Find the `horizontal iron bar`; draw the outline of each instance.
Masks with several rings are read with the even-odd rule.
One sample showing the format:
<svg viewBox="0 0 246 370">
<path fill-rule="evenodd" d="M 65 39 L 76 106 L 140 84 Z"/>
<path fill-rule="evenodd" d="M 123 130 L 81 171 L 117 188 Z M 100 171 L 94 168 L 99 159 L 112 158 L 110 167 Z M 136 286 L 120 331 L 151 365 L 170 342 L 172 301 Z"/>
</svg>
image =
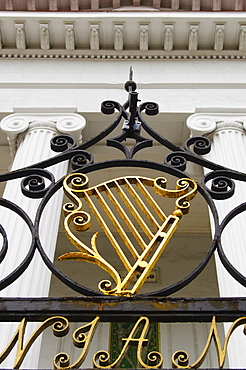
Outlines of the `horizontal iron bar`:
<svg viewBox="0 0 246 370">
<path fill-rule="evenodd" d="M 151 321 L 162 322 L 211 322 L 212 317 L 216 316 L 217 321 L 223 322 L 232 321 L 238 318 L 246 315 L 246 298 L 201 298 L 197 299 L 193 298 L 136 298 L 118 298 L 114 300 L 97 297 L 95 298 L 68 297 L 64 298 L 0 298 L 0 322 L 20 321 L 24 316 L 29 321 L 42 321 L 51 316 L 65 316 L 68 320 L 81 322 L 91 320 L 96 316 L 100 316 L 102 321 L 107 321 L 111 322 L 118 321 L 134 321 L 141 316 L 147 316 Z"/>
</svg>

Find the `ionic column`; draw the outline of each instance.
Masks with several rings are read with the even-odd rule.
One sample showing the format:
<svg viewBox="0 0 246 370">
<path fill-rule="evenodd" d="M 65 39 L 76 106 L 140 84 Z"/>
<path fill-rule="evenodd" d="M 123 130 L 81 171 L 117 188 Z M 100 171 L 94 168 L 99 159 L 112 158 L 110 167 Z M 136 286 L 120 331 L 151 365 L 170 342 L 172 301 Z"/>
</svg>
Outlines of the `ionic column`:
<svg viewBox="0 0 246 370">
<path fill-rule="evenodd" d="M 58 154 L 50 149 L 50 142 L 53 137 L 62 133 L 71 134 L 79 143 L 81 139 L 81 132 L 85 125 L 85 119 L 77 114 L 13 114 L 4 118 L 1 122 L 1 129 L 7 134 L 13 158 L 12 170 L 20 169 L 49 158 Z M 10 273 L 23 261 L 30 247 L 31 235 L 27 226 L 17 214 L 1 206 L 0 222 L 6 231 L 9 244 L 8 252 L 1 265 L 0 278 L 2 279 Z M 25 272 L 13 283 L 0 293 L 2 297 L 37 297 L 48 296 L 51 274 L 43 262 L 37 250 L 33 259 Z M 45 208 L 40 225 L 40 236 L 43 248 L 52 261 L 54 255 L 62 205 L 63 193 L 61 189 L 52 197 Z M 22 194 L 20 184 L 22 179 L 17 179 L 8 182 L 4 191 L 3 198 L 7 199 L 21 207 L 33 221 L 41 199 L 32 199 Z M 14 325 L 6 324 L 4 331 L 1 325 L 0 352 L 7 344 L 14 332 Z M 67 173 L 68 161 L 47 168 L 57 180 Z M 27 368 L 37 368 L 39 349 L 39 342 L 23 364 Z M 15 356 L 15 349 L 8 357 L 1 366 L 12 368 Z M 35 327 L 31 324 L 26 333 L 26 339 L 30 336 Z"/>
<path fill-rule="evenodd" d="M 188 118 L 187 125 L 191 132 L 192 136 L 209 136 L 212 146 L 211 151 L 206 157 L 206 159 L 234 170 L 246 173 L 246 134 L 245 130 L 246 126 L 246 116 L 234 114 L 194 114 Z M 242 213 L 227 225 L 222 234 L 222 241 L 223 249 L 228 259 L 237 270 L 246 276 L 246 261 L 245 228 L 246 214 Z M 231 275 L 225 270 L 216 252 L 215 257 L 218 280 L 219 289 L 221 297 L 246 297 L 246 289 L 231 277 Z M 242 330 L 237 329 L 230 340 L 228 350 L 228 356 L 230 368 L 244 368 L 246 361 L 246 338 Z M 220 222 L 231 210 L 240 204 L 245 201 L 246 184 L 235 180 L 236 186 L 236 190 L 234 195 L 230 198 L 226 200 L 215 200 Z M 229 330 L 230 324 L 225 322 L 225 333 Z M 213 233 L 213 221 L 211 216 L 211 228 Z M 205 173 L 211 171 L 205 168 Z"/>
</svg>

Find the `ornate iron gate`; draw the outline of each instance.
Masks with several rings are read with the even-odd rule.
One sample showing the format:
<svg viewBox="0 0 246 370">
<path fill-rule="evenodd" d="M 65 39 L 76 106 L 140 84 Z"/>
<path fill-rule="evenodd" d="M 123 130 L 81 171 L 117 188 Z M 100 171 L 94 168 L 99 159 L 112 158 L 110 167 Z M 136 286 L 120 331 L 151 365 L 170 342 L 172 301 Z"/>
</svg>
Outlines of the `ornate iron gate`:
<svg viewBox="0 0 246 370">
<path fill-rule="evenodd" d="M 94 356 L 93 363 L 96 368 L 117 368 L 124 357 L 128 346 L 137 345 L 136 355 L 139 366 L 143 368 L 156 368 L 164 366 L 162 355 L 157 351 L 150 352 L 146 359 L 142 358 L 142 347 L 148 340 L 146 336 L 150 322 L 211 322 L 211 329 L 202 354 L 193 364 L 189 364 L 188 354 L 182 350 L 173 354 L 172 365 L 176 368 L 196 368 L 202 365 L 212 339 L 215 340 L 218 353 L 218 366 L 222 367 L 225 360 L 227 345 L 232 333 L 237 327 L 246 323 L 246 299 L 242 298 L 214 299 L 172 298 L 167 297 L 188 285 L 203 271 L 216 250 L 224 266 L 231 276 L 246 287 L 246 278 L 233 266 L 224 253 L 221 238 L 224 229 L 231 220 L 246 209 L 246 203 L 243 203 L 229 213 L 219 225 L 217 212 L 213 199 L 223 200 L 233 196 L 235 188 L 234 180 L 246 181 L 246 175 L 232 170 L 206 160 L 201 156 L 210 152 L 210 141 L 204 137 L 193 137 L 187 140 L 183 148 L 173 144 L 152 129 L 144 119 L 143 114 L 153 116 L 158 114 L 158 104 L 150 102 L 139 105 L 137 87 L 130 72 L 130 80 L 124 85 L 129 97 L 123 105 L 113 101 L 104 101 L 101 106 L 102 113 L 109 115 L 117 112 L 117 117 L 106 129 L 93 138 L 77 147 L 72 137 L 64 135 L 54 137 L 51 143 L 52 149 L 59 154 L 49 159 L 26 168 L 0 175 L 0 181 L 10 181 L 17 178 L 22 178 L 21 188 L 24 195 L 31 198 L 42 198 L 33 223 L 26 213 L 16 205 L 5 199 L 0 198 L 0 205 L 17 213 L 30 229 L 32 240 L 28 254 L 18 267 L 0 282 L 1 290 L 14 282 L 27 268 L 37 250 L 48 268 L 62 283 L 83 296 L 75 298 L 0 298 L 0 321 L 22 321 L 12 340 L 0 356 L 1 363 L 6 358 L 14 345 L 18 340 L 18 348 L 14 368 L 20 367 L 26 354 L 34 341 L 47 327 L 53 325 L 53 331 L 55 336 L 65 336 L 68 332 L 69 321 L 88 321 L 88 324 L 76 330 L 73 334 L 74 345 L 81 348 L 81 354 L 76 363 L 69 365 L 69 356 L 63 353 L 56 356 L 54 360 L 55 368 L 78 368 L 82 365 L 97 326 L 98 322 L 125 322 L 124 315 L 134 325 L 127 338 L 122 338 L 122 350 L 115 360 L 110 359 L 110 354 L 101 350 Z M 169 286 L 163 286 L 160 290 L 141 294 L 140 289 L 178 226 L 180 218 L 188 213 L 190 204 L 197 192 L 204 198 L 214 218 L 215 231 L 212 242 L 206 254 L 197 267 L 189 275 Z M 105 281 L 99 282 L 99 291 L 94 290 L 71 279 L 61 272 L 48 257 L 39 236 L 40 219 L 48 201 L 62 186 L 73 203 L 67 203 L 64 207 L 65 217 L 65 228 L 68 238 L 78 250 L 61 255 L 60 259 L 80 260 L 96 264 L 108 272 L 111 278 Z M 92 215 L 97 219 L 99 225 L 109 240 L 125 269 L 126 275 L 121 277 L 119 271 L 100 255 L 100 245 L 96 246 L 97 232 L 92 236 L 91 245 L 83 244 L 83 235 L 79 239 L 69 226 L 73 225 L 76 231 L 83 231 L 89 228 Z M 124 176 L 88 187 L 88 179 L 91 172 L 118 167 L 126 167 L 158 170 L 160 176 L 154 179 L 140 176 Z M 95 162 L 89 148 L 106 139 L 106 144 L 119 150 L 124 154 L 125 159 L 111 159 L 101 162 Z M 170 151 L 163 163 L 148 160 L 134 159 L 137 152 L 153 145 L 154 140 Z M 68 176 L 55 182 L 52 174 L 46 168 L 69 159 L 73 170 Z M 199 183 L 189 177 L 185 171 L 187 162 L 191 162 L 210 170 Z M 167 217 L 153 194 L 160 197 L 176 198 L 173 213 Z M 216 322 L 234 321 L 222 346 L 218 335 Z M 26 321 L 41 321 L 40 326 L 24 346 L 23 343 Z M 3 226 L 0 230 L 3 237 L 3 243 L 0 253 L 0 262 L 3 263 L 8 250 L 8 238 Z M 165 173 L 178 179 L 176 189 L 166 190 Z M 123 122 L 122 133 L 115 137 L 113 132 Z M 91 212 L 84 210 L 84 202 Z M 134 140 L 134 145 L 129 147 L 130 140 Z M 44 179 L 50 180 L 47 187 Z M 114 232 L 120 237 L 120 241 L 115 237 Z"/>
</svg>

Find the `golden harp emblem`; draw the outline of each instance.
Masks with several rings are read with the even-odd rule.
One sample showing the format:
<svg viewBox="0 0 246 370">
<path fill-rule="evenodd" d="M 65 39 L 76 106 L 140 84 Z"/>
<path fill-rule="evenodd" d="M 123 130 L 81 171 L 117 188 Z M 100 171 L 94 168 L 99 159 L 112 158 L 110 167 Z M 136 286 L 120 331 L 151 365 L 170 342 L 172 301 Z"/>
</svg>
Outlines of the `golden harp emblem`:
<svg viewBox="0 0 246 370">
<path fill-rule="evenodd" d="M 139 291 L 164 250 L 175 231 L 182 216 L 189 212 L 190 205 L 189 201 L 196 195 L 197 189 L 196 182 L 188 178 L 179 179 L 176 184 L 176 190 L 166 190 L 167 179 L 161 177 L 154 179 L 143 177 L 120 177 L 88 188 L 88 177 L 80 173 L 75 173 L 67 176 L 64 181 L 64 189 L 66 194 L 76 205 L 70 203 L 64 204 L 65 219 L 64 224 L 67 237 L 79 251 L 67 253 L 60 256 L 59 260 L 73 259 L 94 263 L 108 272 L 114 280 L 114 287 L 109 279 L 101 281 L 98 286 L 100 291 L 108 295 L 131 296 Z M 122 278 L 117 270 L 100 254 L 96 243 L 98 232 L 91 237 L 91 246 L 86 245 L 74 235 L 70 227 L 72 223 L 76 231 L 85 231 L 90 227 L 91 217 L 88 213 L 84 211 L 81 197 L 86 202 L 102 228 L 125 268 L 126 276 Z M 171 215 L 166 216 L 150 190 L 162 197 L 171 198 L 176 198 L 175 209 Z"/>
</svg>

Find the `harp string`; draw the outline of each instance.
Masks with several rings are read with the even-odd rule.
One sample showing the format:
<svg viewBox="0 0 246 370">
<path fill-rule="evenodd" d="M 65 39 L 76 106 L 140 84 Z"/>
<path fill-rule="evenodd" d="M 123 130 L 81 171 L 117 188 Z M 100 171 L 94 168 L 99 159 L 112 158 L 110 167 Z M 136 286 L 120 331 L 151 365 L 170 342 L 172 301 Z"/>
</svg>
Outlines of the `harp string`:
<svg viewBox="0 0 246 370">
<path fill-rule="evenodd" d="M 146 188 L 148 186 L 153 187 L 153 180 L 148 179 L 147 182 L 140 178 L 128 177 L 109 181 L 84 191 L 84 197 L 87 203 L 96 217 L 98 221 L 122 262 L 128 272 L 131 270 L 135 262 L 140 259 L 140 255 L 129 237 L 119 221 L 120 219 L 124 222 L 142 250 L 143 250 L 146 258 L 156 246 L 155 235 L 148 226 L 139 212 L 133 204 L 129 196 L 129 194 L 149 221 L 157 233 L 161 226 L 153 214 L 154 213 L 161 219 L 161 223 L 165 222 L 167 218 L 158 205 L 150 193 Z M 129 261 L 126 255 L 104 218 L 101 212 L 105 213 L 121 238 L 134 259 L 133 265 Z M 113 188 L 120 197 L 138 225 L 150 241 L 147 245 L 144 240 L 112 190 Z M 147 204 L 147 206 L 138 192 L 141 192 Z M 102 193 L 105 193 L 109 202 L 103 197 Z M 118 214 L 112 211 L 112 206 L 117 210 Z M 97 207 L 96 200 L 101 207 Z"/>
<path fill-rule="evenodd" d="M 84 197 L 87 203 L 96 217 L 99 223 L 103 229 L 106 235 L 107 236 L 118 255 L 127 271 L 130 271 L 131 267 L 132 267 L 124 253 L 109 228 L 105 222 L 103 218 L 95 206 L 89 195 L 85 192 L 83 193 Z"/>
<path fill-rule="evenodd" d="M 137 180 L 136 184 L 139 189 L 143 195 L 155 212 L 160 219 L 162 224 L 167 218 L 165 214 L 153 198 L 146 187 L 144 185 L 142 181 L 144 181 L 143 180 L 139 178 L 135 179 Z M 153 221 L 149 220 L 154 223 L 153 224 L 157 231 L 159 229 L 160 225 L 154 218 L 152 213 L 150 213 L 150 215 L 153 219 Z"/>
<path fill-rule="evenodd" d="M 130 211 L 133 216 L 143 231 L 147 236 L 150 241 L 152 239 L 154 235 L 153 234 L 146 224 L 143 219 L 138 212 L 129 199 L 125 192 L 122 188 L 117 182 L 116 185 L 116 189 L 121 198 Z M 143 250 L 146 246 L 146 245 L 144 242 L 144 246 Z M 154 222 L 155 224 L 156 226 L 156 222 Z"/>
<path fill-rule="evenodd" d="M 146 248 L 146 244 L 140 234 L 135 227 L 133 223 L 130 219 L 127 214 L 119 203 L 115 196 L 114 195 L 109 188 L 105 184 L 105 191 L 112 203 L 118 211 L 124 221 L 138 242 L 140 246 L 143 250 Z M 143 221 L 141 217 L 141 219 L 145 227 L 147 227 L 147 226 Z M 117 182 L 116 185 L 117 187 Z"/>
<path fill-rule="evenodd" d="M 152 213 L 148 208 L 134 188 L 131 183 L 130 179 L 126 178 L 126 182 L 125 184 L 128 190 L 131 195 L 142 211 L 146 216 L 153 225 L 154 223 L 154 227 L 158 230 L 160 226 L 158 222 L 155 219 Z"/>
</svg>

